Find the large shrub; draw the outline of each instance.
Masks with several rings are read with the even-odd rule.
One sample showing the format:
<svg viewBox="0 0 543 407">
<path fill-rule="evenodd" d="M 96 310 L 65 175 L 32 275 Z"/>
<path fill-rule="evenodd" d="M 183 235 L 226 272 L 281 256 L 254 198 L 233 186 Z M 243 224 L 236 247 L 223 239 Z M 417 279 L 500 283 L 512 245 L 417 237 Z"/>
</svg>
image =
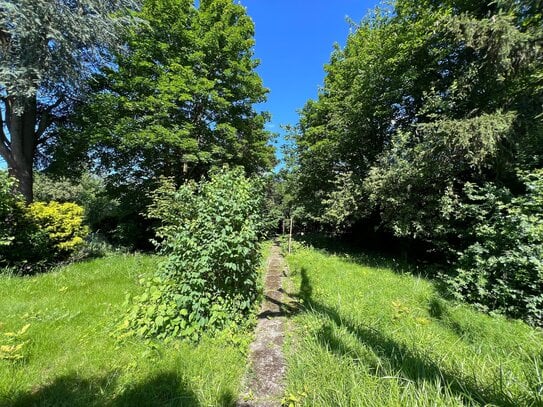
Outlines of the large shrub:
<svg viewBox="0 0 543 407">
<path fill-rule="evenodd" d="M 13 180 L 9 178 L 6 172 L 0 170 L 0 248 L 3 246 L 9 246 L 14 238 L 12 229 L 12 225 L 14 221 L 17 207 L 17 200 L 14 194 L 12 193 L 14 185 Z"/>
<path fill-rule="evenodd" d="M 62 203 L 55 202 L 47 203 L 39 202 L 26 206 L 22 197 L 15 192 L 14 181 L 4 172 L 0 172 L 0 267 L 11 267 L 22 273 L 31 273 L 43 270 L 55 262 L 66 259 L 79 248 L 88 232 L 83 223 L 83 208 L 73 203 Z"/>
<path fill-rule="evenodd" d="M 190 182 L 177 189 L 167 180 L 153 195 L 153 202 L 148 215 L 161 221 L 161 226 L 157 231 L 160 241 L 159 245 L 161 252 L 167 256 L 154 278 L 145 282 L 146 292 L 137 299 L 128 322 L 140 335 L 164 337 L 175 336 L 197 341 L 202 332 L 222 328 L 227 322 L 240 319 L 252 309 L 257 293 L 259 254 L 259 241 L 262 229 L 263 187 L 262 182 L 245 177 L 241 169 L 214 171 L 209 180 L 198 183 Z"/>
<path fill-rule="evenodd" d="M 84 217 L 84 208 L 74 203 L 67 202 L 63 203 L 53 201 L 48 203 L 40 202 L 36 202 L 30 205 L 28 209 L 30 216 L 38 226 L 42 230 L 46 232 L 52 249 L 55 256 L 62 257 L 68 256 L 80 247 L 84 242 L 85 237 L 88 235 L 88 227 L 83 223 Z"/>
<path fill-rule="evenodd" d="M 451 279 L 451 286 L 455 294 L 460 298 L 476 304 L 486 310 L 493 310 L 517 318 L 523 319 L 533 324 L 543 325 L 543 170 L 539 170 L 521 177 L 526 184 L 526 193 L 515 197 L 508 190 L 490 185 L 479 187 L 467 184 L 466 191 L 471 202 L 460 205 L 459 211 L 465 214 L 466 219 L 474 219 L 473 236 L 474 243 L 461 253 L 455 277 Z"/>
<path fill-rule="evenodd" d="M 38 227 L 29 214 L 26 206 L 23 197 L 15 191 L 15 181 L 4 171 L 0 171 L 0 267 L 15 267 L 19 272 L 28 273 L 43 265 L 45 259 L 49 256 L 48 241 L 46 233 Z"/>
</svg>

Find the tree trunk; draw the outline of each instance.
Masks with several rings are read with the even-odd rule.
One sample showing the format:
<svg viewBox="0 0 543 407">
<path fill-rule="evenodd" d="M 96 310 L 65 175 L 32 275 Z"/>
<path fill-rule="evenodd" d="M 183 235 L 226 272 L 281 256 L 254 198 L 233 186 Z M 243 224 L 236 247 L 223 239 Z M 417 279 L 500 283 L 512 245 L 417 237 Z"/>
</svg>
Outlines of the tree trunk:
<svg viewBox="0 0 543 407">
<path fill-rule="evenodd" d="M 26 203 L 31 203 L 33 199 L 33 164 L 36 146 L 36 132 L 37 102 L 35 97 L 30 97 L 16 101 L 10 110 L 9 127 L 10 143 L 10 159 L 7 159 L 10 174 L 18 181 L 18 189 L 25 199 Z"/>
<path fill-rule="evenodd" d="M 19 165 L 18 162 L 14 168 L 9 168 L 9 174 L 17 180 L 17 189 L 23 196 L 27 204 L 32 203 L 33 199 L 33 168 L 32 164 L 28 165 Z"/>
</svg>

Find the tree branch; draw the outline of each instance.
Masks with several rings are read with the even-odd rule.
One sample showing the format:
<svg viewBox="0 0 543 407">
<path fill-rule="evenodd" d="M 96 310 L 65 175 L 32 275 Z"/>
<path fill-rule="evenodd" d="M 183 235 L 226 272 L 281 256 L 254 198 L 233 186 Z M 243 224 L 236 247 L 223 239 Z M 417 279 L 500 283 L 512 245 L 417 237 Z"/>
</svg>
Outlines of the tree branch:
<svg viewBox="0 0 543 407">
<path fill-rule="evenodd" d="M 5 134 L 4 127 L 4 121 L 1 112 L 0 113 L 0 144 L 4 145 L 5 147 L 9 147 L 9 141 L 6 136 Z M 5 107 L 4 109 L 4 113 L 6 111 Z"/>
<path fill-rule="evenodd" d="M 11 117 L 12 113 L 11 104 L 12 103 L 9 97 L 4 97 L 6 98 L 2 98 L 3 104 L 4 102 L 5 114 L 5 122 L 6 126 L 8 129 L 8 131 L 11 131 Z"/>
<path fill-rule="evenodd" d="M 36 133 L 37 144 L 41 144 L 45 140 L 43 136 L 46 131 L 53 122 L 52 111 L 62 104 L 64 100 L 59 97 L 53 104 L 48 106 L 44 108 L 39 112 L 40 116 L 38 126 Z"/>
<path fill-rule="evenodd" d="M 49 113 L 43 113 L 40 118 L 39 120 L 38 127 L 36 131 L 36 140 L 39 144 L 42 140 L 43 142 L 42 137 L 47 129 L 52 123 L 52 121 L 51 117 Z"/>
</svg>

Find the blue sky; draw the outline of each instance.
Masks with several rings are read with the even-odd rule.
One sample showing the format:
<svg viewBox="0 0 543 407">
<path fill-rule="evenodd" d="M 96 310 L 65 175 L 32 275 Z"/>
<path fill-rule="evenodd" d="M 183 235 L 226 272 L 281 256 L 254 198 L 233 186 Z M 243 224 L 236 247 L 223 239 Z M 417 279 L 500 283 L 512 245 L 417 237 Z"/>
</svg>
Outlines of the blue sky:
<svg viewBox="0 0 543 407">
<path fill-rule="evenodd" d="M 298 116 L 296 111 L 304 106 L 305 102 L 311 98 L 316 98 L 319 86 L 323 84 L 325 74 L 323 67 L 329 60 L 334 43 L 345 44 L 350 28 L 347 17 L 358 23 L 371 9 L 378 5 L 378 0 L 240 0 L 255 23 L 256 36 L 255 57 L 262 61 L 258 69 L 266 87 L 270 89 L 267 102 L 258 107 L 271 112 L 273 121 L 267 126 L 269 130 L 281 133 L 280 125 L 297 123 Z M 278 137 L 278 143 L 282 144 L 282 137 Z"/>
</svg>

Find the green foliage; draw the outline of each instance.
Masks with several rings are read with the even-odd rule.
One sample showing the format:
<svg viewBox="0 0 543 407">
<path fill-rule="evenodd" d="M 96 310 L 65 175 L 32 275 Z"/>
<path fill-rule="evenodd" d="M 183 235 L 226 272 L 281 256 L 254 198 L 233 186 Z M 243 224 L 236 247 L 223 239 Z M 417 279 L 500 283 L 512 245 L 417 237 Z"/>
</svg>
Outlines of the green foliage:
<svg viewBox="0 0 543 407">
<path fill-rule="evenodd" d="M 66 147 L 78 151 L 74 144 L 80 143 L 81 163 L 86 162 L 92 167 L 98 165 L 108 170 L 110 184 L 133 205 L 140 201 L 142 189 L 149 192 L 157 187 L 154 180 L 160 176 L 173 177 L 177 183 L 203 176 L 212 166 L 221 164 L 243 165 L 250 174 L 272 167 L 273 161 L 273 149 L 268 143 L 271 135 L 263 127 L 269 115 L 255 111 L 253 105 L 264 101 L 267 91 L 255 69 L 259 62 L 253 58 L 254 26 L 244 7 L 230 0 L 202 1 L 197 9 L 191 0 L 145 0 L 136 15 L 140 22 L 125 35 L 126 51 L 118 54 L 115 69 L 107 69 L 93 81 L 95 93 L 91 100 L 82 107 L 70 125 L 63 130 L 67 145 L 58 145 L 59 159 Z M 129 196 L 129 190 L 138 189 L 138 196 Z M 73 157 L 64 157 L 65 161 L 73 161 Z"/>
<path fill-rule="evenodd" d="M 50 1 L 36 0 L 0 0 L 0 108 L 4 115 L 0 123 L 0 154 L 18 181 L 18 187 L 29 204 L 32 200 L 32 170 L 39 152 L 45 146 L 55 144 L 54 127 L 69 114 L 76 100 L 81 100 L 88 90 L 86 84 L 89 76 L 96 72 L 98 66 L 111 61 L 111 52 L 122 48 L 118 33 L 132 22 L 127 9 L 137 7 L 137 1 L 125 0 L 102 1 L 98 0 L 81 0 L 77 1 L 61 0 Z"/>
<path fill-rule="evenodd" d="M 260 181 L 244 177 L 242 169 L 213 171 L 208 181 L 203 180 L 199 183 L 189 182 L 176 189 L 171 181 L 165 180 L 162 186 L 153 193 L 153 203 L 149 210 L 149 216 L 160 220 L 161 224 L 157 232 L 161 253 L 167 256 L 154 277 L 142 282 L 145 286 L 144 294 L 136 298 L 127 323 L 140 335 L 162 337 L 181 337 L 190 340 L 198 340 L 203 332 L 222 328 L 232 320 L 242 324 L 252 308 L 257 297 L 259 254 L 259 241 L 262 236 L 263 187 Z"/>
<path fill-rule="evenodd" d="M 40 267 L 40 263 L 46 262 L 50 255 L 47 234 L 39 228 L 32 218 L 25 204 L 22 196 L 15 191 L 16 181 L 8 176 L 7 172 L 0 170 L 0 267 L 13 266 L 19 271 L 26 272 L 30 272 L 33 267 Z"/>
<path fill-rule="evenodd" d="M 35 175 L 34 196 L 37 201 L 46 202 L 55 201 L 61 203 L 72 202 L 84 207 L 85 223 L 95 231 L 101 227 L 106 219 L 116 216 L 119 203 L 114 199 L 110 198 L 107 192 L 104 180 L 98 177 L 88 173 L 84 173 L 80 178 L 73 179 L 64 177 L 54 177 L 39 173 Z"/>
<path fill-rule="evenodd" d="M 55 262 L 66 259 L 82 246 L 88 233 L 88 227 L 84 225 L 83 208 L 75 203 L 37 202 L 27 206 L 24 202 L 23 197 L 14 191 L 15 181 L 4 172 L 0 172 L 0 267 L 14 267 L 19 273 L 32 273 L 45 268 Z"/>
<path fill-rule="evenodd" d="M 460 265 L 468 284 L 464 298 L 530 321 L 538 320 L 541 304 L 534 292 L 541 289 L 539 271 L 540 246 L 536 216 L 514 218 L 525 226 L 513 226 L 513 220 L 499 226 L 485 211 L 488 205 L 500 196 L 489 197 L 488 203 L 470 198 L 469 185 L 491 185 L 503 187 L 515 196 L 499 222 L 506 222 L 514 211 L 537 198 L 522 189 L 517 170 L 533 172 L 543 167 L 542 51 L 543 17 L 539 1 L 434 1 L 396 0 L 391 7 L 375 9 L 351 33 L 344 48 L 336 48 L 326 69 L 325 83 L 316 100 L 307 101 L 295 132 L 294 162 L 285 178 L 296 190 L 292 206 L 301 206 L 308 219 L 324 230 L 347 231 L 353 225 L 365 230 L 381 229 L 446 263 L 457 260 L 458 252 L 464 252 Z M 466 215 L 467 208 L 478 206 L 481 212 L 480 217 Z M 477 297 L 475 286 L 485 286 L 484 300 Z M 509 240 L 497 236 L 510 230 Z M 485 227 L 495 230 L 493 235 L 485 235 Z"/>
<path fill-rule="evenodd" d="M 483 171 L 490 169 L 498 158 L 498 150 L 511 134 L 514 115 L 499 112 L 489 115 L 485 114 L 475 118 L 459 120 L 441 120 L 417 126 L 415 132 L 396 132 L 392 138 L 391 146 L 381 155 L 376 163 L 370 170 L 364 184 L 371 206 L 379 208 L 382 220 L 387 223 L 397 236 L 408 236 L 436 240 L 441 239 L 448 226 L 444 216 L 447 211 L 445 207 L 447 192 L 454 186 L 461 185 L 466 174 L 476 174 L 481 178 Z"/>
<path fill-rule="evenodd" d="M 0 171 L 0 248 L 3 246 L 9 246 L 14 239 L 13 232 L 9 229 L 12 229 L 15 218 L 15 213 L 18 208 L 16 196 L 13 194 L 14 184 L 14 180 L 11 179 L 5 171 Z"/>
<path fill-rule="evenodd" d="M 256 71 L 259 61 L 254 58 L 254 25 L 243 6 L 231 0 L 204 1 L 196 3 L 190 0 L 144 0 L 140 10 L 133 14 L 139 21 L 122 37 L 127 47 L 116 55 L 116 64 L 105 67 L 89 82 L 94 94 L 79 107 L 66 126 L 59 130 L 59 143 L 51 144 L 49 169 L 59 175 L 80 171 L 83 166 L 104 175 L 109 195 L 118 202 L 117 212 L 106 222 L 114 227 L 110 229 L 103 222 L 99 226 L 115 244 L 149 250 L 148 242 L 152 235 L 152 222 L 141 217 L 150 203 L 147 195 L 158 187 L 157 180 L 162 176 L 173 178 L 177 184 L 206 175 L 210 168 L 224 164 L 244 166 L 249 175 L 271 169 L 274 163 L 273 148 L 269 143 L 272 135 L 264 127 L 270 116 L 256 110 L 254 105 L 265 100 L 267 91 Z"/>
<path fill-rule="evenodd" d="M 327 197 L 322 200 L 324 208 L 324 212 L 322 216 L 319 220 L 327 225 L 331 226 L 334 231 L 342 231 L 348 228 L 359 217 L 362 210 L 359 206 L 364 192 L 352 173 L 347 172 L 338 174 L 332 183 L 333 188 Z"/>
<path fill-rule="evenodd" d="M 436 239 L 436 229 L 447 226 L 441 215 L 442 203 L 451 187 L 460 192 L 465 182 L 497 181 L 512 187 L 515 183 L 515 168 L 532 169 L 543 165 L 541 106 L 541 48 L 536 44 L 541 35 L 541 15 L 533 5 L 520 6 L 518 2 L 445 2 L 397 0 L 393 9 L 378 9 L 363 20 L 349 37 L 344 49 L 336 48 L 326 69 L 325 84 L 316 101 L 310 100 L 302 110 L 296 136 L 294 175 L 298 191 L 294 201 L 305 208 L 309 218 L 342 231 L 354 221 L 376 222 L 398 235 L 431 240 Z"/>
<path fill-rule="evenodd" d="M 526 184 L 526 194 L 515 197 L 507 190 L 490 185 L 480 187 L 470 184 L 466 184 L 466 192 L 470 202 L 461 204 L 457 210 L 461 217 L 475 219 L 471 238 L 476 241 L 462 252 L 457 267 L 456 275 L 449 281 L 454 293 L 460 298 L 476 304 L 485 310 L 497 311 L 512 317 L 524 319 L 533 324 L 543 325 L 543 213 L 541 209 L 543 205 L 543 169 L 521 176 Z"/>
<path fill-rule="evenodd" d="M 75 203 L 60 203 L 53 201 L 48 203 L 40 202 L 35 202 L 28 207 L 28 213 L 41 230 L 46 232 L 56 256 L 62 257 L 66 257 L 77 250 L 84 242 L 85 237 L 88 235 L 88 229 L 83 222 L 83 208 Z"/>
<path fill-rule="evenodd" d="M 118 11 L 137 6 L 135 1 L 127 0 L 117 0 L 105 3 L 97 0 L 83 0 L 77 3 L 64 0 L 51 2 L 38 0 L 1 0 L 0 7 L 3 11 L 0 17 L 0 27 L 2 27 L 2 40 L 0 50 L 0 69 L 2 86 L 10 97 L 17 98 L 35 96 L 40 90 L 46 94 L 59 90 L 63 86 L 68 89 L 83 81 L 91 68 L 105 57 L 103 47 L 118 46 L 117 30 L 126 25 L 127 19 Z"/>
</svg>

